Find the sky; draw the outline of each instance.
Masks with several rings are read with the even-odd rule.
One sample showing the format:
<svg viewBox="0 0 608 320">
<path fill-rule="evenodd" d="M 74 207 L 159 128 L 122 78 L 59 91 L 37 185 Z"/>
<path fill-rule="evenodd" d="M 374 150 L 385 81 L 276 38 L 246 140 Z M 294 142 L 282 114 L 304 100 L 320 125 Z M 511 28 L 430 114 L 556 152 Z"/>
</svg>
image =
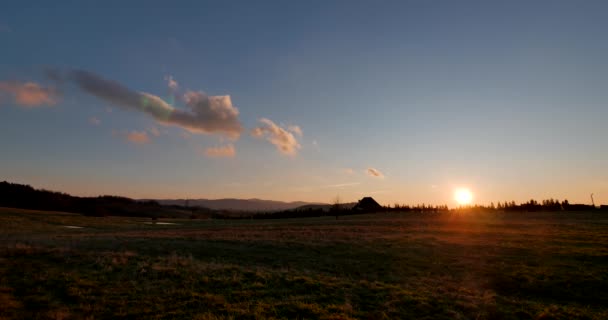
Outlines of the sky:
<svg viewBox="0 0 608 320">
<path fill-rule="evenodd" d="M 288 201 L 349 202 L 370 195 L 383 204 L 454 204 L 454 190 L 468 187 L 477 203 L 554 198 L 589 204 L 592 192 L 597 203 L 608 204 L 608 1 L 20 1 L 4 0 L 0 14 L 0 179 L 85 196 L 107 194 L 141 198 L 257 198 Z"/>
</svg>

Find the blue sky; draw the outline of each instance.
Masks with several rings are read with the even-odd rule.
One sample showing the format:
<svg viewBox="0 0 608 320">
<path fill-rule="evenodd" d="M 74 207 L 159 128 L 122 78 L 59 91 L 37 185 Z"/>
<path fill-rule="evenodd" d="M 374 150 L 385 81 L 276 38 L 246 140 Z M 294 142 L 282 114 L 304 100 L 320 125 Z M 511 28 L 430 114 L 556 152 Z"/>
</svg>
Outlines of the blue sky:
<svg viewBox="0 0 608 320">
<path fill-rule="evenodd" d="M 608 5 L 603 1 L 306 1 L 145 2 L 81 1 L 33 2 L 7 1 L 0 12 L 0 179 L 83 195 L 116 194 L 139 198 L 230 197 L 329 202 L 338 195 L 346 202 L 370 195 L 382 202 L 453 204 L 453 190 L 464 186 L 472 190 L 476 203 L 555 197 L 585 203 L 593 191 L 598 202 L 608 203 L 608 125 L 608 70 L 607 55 Z M 143 93 L 159 97 L 165 104 L 149 108 L 120 101 L 104 86 L 86 89 L 77 72 L 117 83 L 135 97 Z M 201 112 L 192 111 L 193 99 L 230 95 L 230 105 L 199 104 Z M 184 118 L 161 119 L 150 114 L 155 107 L 185 110 Z M 168 76 L 178 83 L 177 89 L 168 87 Z M 49 79 L 48 69 L 62 76 Z M 228 120 L 215 112 L 229 112 Z"/>
</svg>

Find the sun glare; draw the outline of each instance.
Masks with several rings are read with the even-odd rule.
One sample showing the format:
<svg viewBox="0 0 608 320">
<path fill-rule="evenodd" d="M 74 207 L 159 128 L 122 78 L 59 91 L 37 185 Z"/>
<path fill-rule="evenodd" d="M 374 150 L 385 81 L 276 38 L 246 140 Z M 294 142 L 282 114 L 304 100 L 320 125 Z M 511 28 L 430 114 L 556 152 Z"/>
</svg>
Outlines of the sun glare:
<svg viewBox="0 0 608 320">
<path fill-rule="evenodd" d="M 459 205 L 467 205 L 471 204 L 473 199 L 473 195 L 471 191 L 470 190 L 465 188 L 463 188 L 455 190 L 454 194 L 454 198 Z"/>
</svg>

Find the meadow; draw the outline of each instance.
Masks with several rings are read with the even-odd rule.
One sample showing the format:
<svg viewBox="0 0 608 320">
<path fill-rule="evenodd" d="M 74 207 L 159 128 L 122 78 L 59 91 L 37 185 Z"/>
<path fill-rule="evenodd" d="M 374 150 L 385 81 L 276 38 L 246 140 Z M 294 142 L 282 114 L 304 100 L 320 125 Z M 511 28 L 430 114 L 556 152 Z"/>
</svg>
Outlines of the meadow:
<svg viewBox="0 0 608 320">
<path fill-rule="evenodd" d="M 608 215 L 599 213 L 451 213 L 447 214 L 387 213 L 335 217 L 271 220 L 217 220 L 161 219 L 159 224 L 145 218 L 111 217 L 87 217 L 69 213 L 0 208 L 0 319 L 484 319 L 608 319 Z"/>
</svg>

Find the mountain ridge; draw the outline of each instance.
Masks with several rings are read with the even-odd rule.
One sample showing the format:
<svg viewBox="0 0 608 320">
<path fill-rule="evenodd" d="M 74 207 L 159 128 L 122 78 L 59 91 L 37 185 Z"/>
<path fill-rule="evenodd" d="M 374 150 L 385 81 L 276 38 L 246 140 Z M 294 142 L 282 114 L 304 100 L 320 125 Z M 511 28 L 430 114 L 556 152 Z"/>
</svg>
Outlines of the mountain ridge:
<svg viewBox="0 0 608 320">
<path fill-rule="evenodd" d="M 164 205 L 185 205 L 187 201 L 188 206 L 196 206 L 203 207 L 214 210 L 252 211 L 277 211 L 295 209 L 303 206 L 312 205 L 326 205 L 328 204 L 317 202 L 293 201 L 288 202 L 275 200 L 267 200 L 256 198 L 243 199 L 235 198 L 207 199 L 203 197 L 198 199 L 142 199 L 139 201 L 148 200 L 152 200 Z"/>
</svg>

